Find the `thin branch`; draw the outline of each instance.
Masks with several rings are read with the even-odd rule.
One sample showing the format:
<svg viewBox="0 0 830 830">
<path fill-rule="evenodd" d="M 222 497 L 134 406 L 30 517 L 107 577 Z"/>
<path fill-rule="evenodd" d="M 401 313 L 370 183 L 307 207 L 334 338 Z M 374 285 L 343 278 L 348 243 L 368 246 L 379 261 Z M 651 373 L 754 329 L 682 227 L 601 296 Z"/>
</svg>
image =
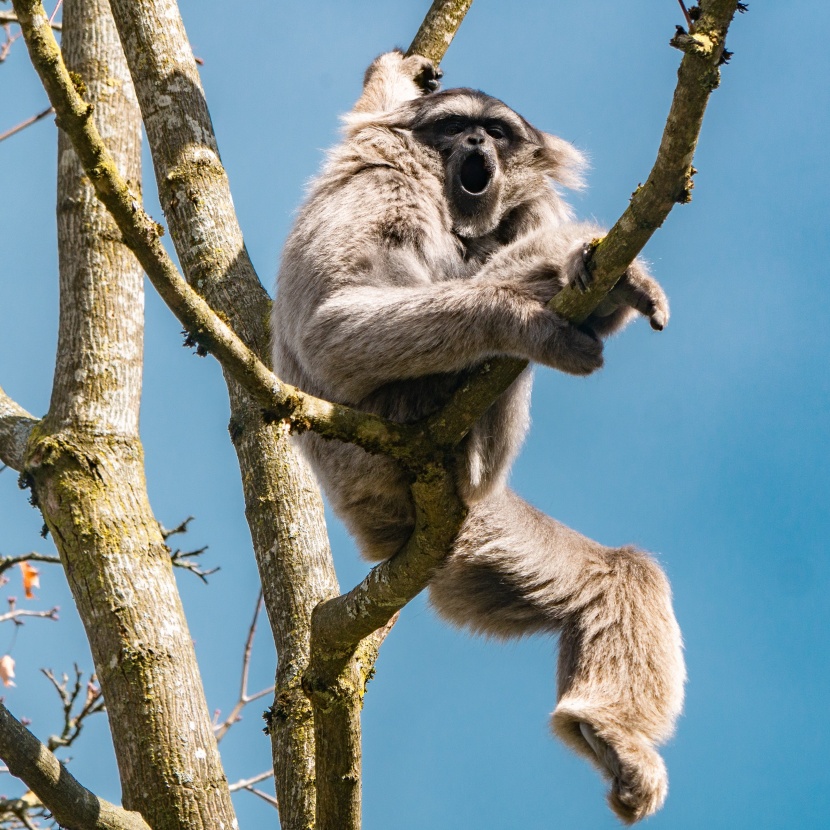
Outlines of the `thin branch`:
<svg viewBox="0 0 830 830">
<path fill-rule="evenodd" d="M 17 15 L 13 12 L 0 12 L 0 26 L 16 24 L 18 23 Z M 52 20 L 50 23 L 52 29 L 58 32 L 62 30 L 62 23 Z M 56 7 L 53 17 L 57 10 Z"/>
<path fill-rule="evenodd" d="M 9 621 L 13 621 L 18 625 L 22 624 L 20 620 L 25 617 L 48 619 L 54 621 L 59 621 L 59 607 L 56 606 L 48 610 L 38 611 L 14 608 L 8 612 L 0 615 L 0 623 Z"/>
<path fill-rule="evenodd" d="M 261 773 L 248 779 L 243 779 L 233 784 L 229 785 L 229 788 L 232 793 L 243 789 L 250 789 L 255 784 L 273 777 L 273 770 L 269 770 Z"/>
<path fill-rule="evenodd" d="M 0 142 L 18 133 L 54 112 L 54 108 L 50 107 L 35 115 L 27 119 L 6 131 L 0 134 Z"/>
<path fill-rule="evenodd" d="M 19 472 L 23 466 L 23 460 L 28 439 L 31 432 L 38 423 L 36 419 L 9 397 L 0 386 L 0 461 Z"/>
<path fill-rule="evenodd" d="M 268 687 L 250 696 L 247 691 L 249 670 L 254 639 L 256 631 L 258 618 L 263 604 L 263 594 L 261 589 L 257 599 L 255 610 L 246 640 L 243 656 L 239 698 L 225 721 L 215 727 L 215 732 L 217 743 L 221 740 L 230 728 L 241 719 L 241 713 L 245 706 L 254 701 L 274 692 L 275 686 Z"/>
<path fill-rule="evenodd" d="M 163 524 L 159 522 L 159 528 L 162 536 L 165 541 L 171 536 L 179 534 L 183 534 L 187 532 L 190 524 L 194 519 L 193 515 L 188 517 L 178 525 L 171 529 L 166 528 Z"/>
<path fill-rule="evenodd" d="M 68 675 L 63 674 L 60 683 L 51 670 L 41 669 L 42 673 L 49 679 L 61 699 L 64 717 L 64 724 L 60 735 L 51 735 L 47 742 L 48 748 L 53 751 L 61 747 L 68 747 L 79 737 L 85 722 L 90 716 L 106 710 L 100 687 L 95 682 L 94 674 L 86 684 L 82 683 L 83 673 L 75 663 L 75 678 L 70 688 Z M 85 694 L 83 703 L 77 715 L 72 713 L 83 690 Z"/>
<path fill-rule="evenodd" d="M 219 566 L 211 568 L 205 569 L 196 561 L 193 558 L 201 556 L 208 549 L 208 545 L 192 551 L 185 552 L 179 549 L 171 550 L 171 564 L 176 567 L 189 571 L 198 577 L 206 584 L 208 583 L 208 577 L 216 573 L 220 570 Z"/>
<path fill-rule="evenodd" d="M 67 770 L 50 750 L 45 746 L 0 703 L 0 757 L 8 766 L 11 774 L 22 780 L 49 810 L 60 825 L 71 830 L 152 830 L 139 813 L 126 810 L 100 798 L 82 786 Z"/>
<path fill-rule="evenodd" d="M 185 552 L 178 548 L 171 551 L 171 561 L 172 565 L 192 572 L 204 582 L 208 582 L 207 577 L 219 571 L 219 566 L 204 570 L 197 561 L 191 561 L 199 557 L 207 550 L 208 545 L 194 550 Z M 159 522 L 159 529 L 163 538 L 166 542 L 168 538 L 174 535 L 187 533 L 190 524 L 194 519 L 193 515 L 188 517 L 173 529 L 167 528 Z"/>
<path fill-rule="evenodd" d="M 688 28 L 691 30 L 693 23 L 692 19 L 686 6 L 684 0 L 678 0 L 680 6 L 682 10 Z"/>
<path fill-rule="evenodd" d="M 16 830 L 21 827 L 27 830 L 39 830 L 43 825 L 39 823 L 45 820 L 48 826 L 52 827 L 56 826 L 53 818 L 35 795 L 30 791 L 19 798 L 12 798 L 0 797 L 0 826 L 6 830 Z M 9 772 L 5 768 L 1 771 Z"/>
<path fill-rule="evenodd" d="M 279 809 L 279 804 L 277 798 L 254 787 L 246 787 L 245 789 L 268 803 L 276 809 Z"/>
<path fill-rule="evenodd" d="M 12 35 L 10 25 L 7 24 L 2 27 L 4 31 L 6 38 L 0 47 L 0 63 L 3 63 L 7 58 L 13 44 L 20 38 L 21 34 L 19 31 L 17 34 Z"/>
<path fill-rule="evenodd" d="M 54 564 L 60 564 L 60 559 L 58 556 L 42 554 L 33 551 L 28 553 L 16 556 L 0 556 L 0 575 L 12 567 L 23 562 L 28 562 L 33 561 Z"/>
</svg>

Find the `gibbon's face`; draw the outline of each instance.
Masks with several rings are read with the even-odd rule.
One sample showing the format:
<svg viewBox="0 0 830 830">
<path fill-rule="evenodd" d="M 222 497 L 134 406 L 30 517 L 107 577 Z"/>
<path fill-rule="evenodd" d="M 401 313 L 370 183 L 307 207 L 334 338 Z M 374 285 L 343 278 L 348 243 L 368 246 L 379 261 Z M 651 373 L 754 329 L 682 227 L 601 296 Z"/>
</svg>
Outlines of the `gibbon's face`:
<svg viewBox="0 0 830 830">
<path fill-rule="evenodd" d="M 494 230 L 504 215 L 505 173 L 515 166 L 515 155 L 541 143 L 537 131 L 499 100 L 472 90 L 461 89 L 432 94 L 422 98 L 412 126 L 413 136 L 439 153 L 443 162 L 445 176 L 444 189 L 456 233 L 465 237 L 480 237 Z"/>
</svg>

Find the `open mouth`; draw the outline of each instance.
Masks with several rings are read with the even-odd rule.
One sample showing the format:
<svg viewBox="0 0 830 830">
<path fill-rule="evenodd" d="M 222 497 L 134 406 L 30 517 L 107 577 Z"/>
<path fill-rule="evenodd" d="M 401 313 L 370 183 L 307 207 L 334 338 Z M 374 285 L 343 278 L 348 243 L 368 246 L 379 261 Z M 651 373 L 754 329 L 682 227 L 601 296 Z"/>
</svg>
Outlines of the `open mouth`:
<svg viewBox="0 0 830 830">
<path fill-rule="evenodd" d="M 459 175 L 459 180 L 462 187 L 466 192 L 476 195 L 484 192 L 487 188 L 491 180 L 491 173 L 488 167 L 485 157 L 481 153 L 473 152 L 465 159 L 460 168 Z"/>
</svg>

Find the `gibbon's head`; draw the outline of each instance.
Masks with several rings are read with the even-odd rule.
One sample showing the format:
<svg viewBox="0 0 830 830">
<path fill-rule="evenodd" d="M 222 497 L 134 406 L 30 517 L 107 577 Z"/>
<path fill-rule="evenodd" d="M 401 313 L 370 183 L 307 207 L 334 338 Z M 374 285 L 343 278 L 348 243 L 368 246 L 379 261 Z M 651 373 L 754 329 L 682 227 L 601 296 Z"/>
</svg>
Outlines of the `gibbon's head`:
<svg viewBox="0 0 830 830">
<path fill-rule="evenodd" d="M 429 94 L 407 104 L 413 114 L 408 126 L 416 140 L 436 151 L 442 160 L 444 172 L 444 190 L 456 232 L 462 237 L 475 238 L 492 232 L 510 211 L 549 192 L 550 180 L 569 187 L 581 187 L 580 169 L 584 166 L 584 158 L 572 145 L 557 137 L 538 130 L 498 99 L 472 89 L 451 89 L 446 91 Z"/>
</svg>

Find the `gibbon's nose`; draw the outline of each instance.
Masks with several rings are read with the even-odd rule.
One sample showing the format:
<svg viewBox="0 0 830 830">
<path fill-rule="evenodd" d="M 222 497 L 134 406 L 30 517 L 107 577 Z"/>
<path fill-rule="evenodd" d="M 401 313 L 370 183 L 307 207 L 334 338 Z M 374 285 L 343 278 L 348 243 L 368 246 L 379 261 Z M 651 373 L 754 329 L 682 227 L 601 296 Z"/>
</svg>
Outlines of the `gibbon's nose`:
<svg viewBox="0 0 830 830">
<path fill-rule="evenodd" d="M 465 143 L 469 146 L 474 147 L 482 145 L 485 141 L 486 137 L 484 131 L 480 128 L 475 128 L 477 129 L 473 132 L 468 133 L 465 137 Z"/>
</svg>

